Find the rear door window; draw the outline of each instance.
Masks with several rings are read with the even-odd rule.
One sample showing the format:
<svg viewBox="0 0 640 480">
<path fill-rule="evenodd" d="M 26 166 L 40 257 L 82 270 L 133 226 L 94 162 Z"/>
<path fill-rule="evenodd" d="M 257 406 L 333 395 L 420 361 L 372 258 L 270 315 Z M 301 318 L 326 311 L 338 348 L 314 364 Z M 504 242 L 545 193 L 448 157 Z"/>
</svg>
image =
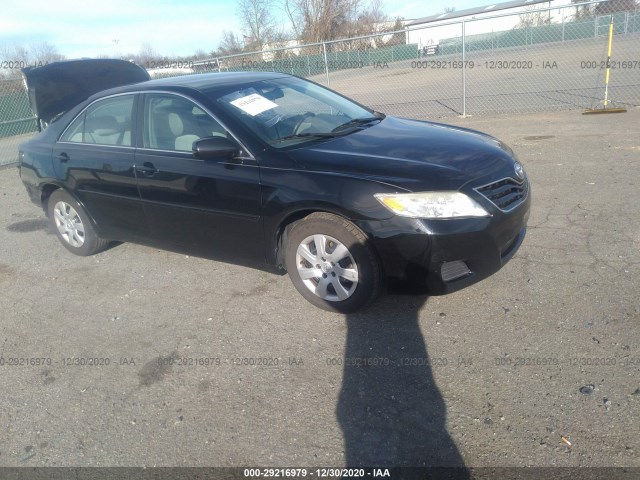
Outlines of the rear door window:
<svg viewBox="0 0 640 480">
<path fill-rule="evenodd" d="M 132 114 L 134 102 L 134 95 L 120 95 L 95 102 L 74 120 L 61 137 L 60 141 L 78 143 L 119 146 L 132 146 Z"/>
</svg>

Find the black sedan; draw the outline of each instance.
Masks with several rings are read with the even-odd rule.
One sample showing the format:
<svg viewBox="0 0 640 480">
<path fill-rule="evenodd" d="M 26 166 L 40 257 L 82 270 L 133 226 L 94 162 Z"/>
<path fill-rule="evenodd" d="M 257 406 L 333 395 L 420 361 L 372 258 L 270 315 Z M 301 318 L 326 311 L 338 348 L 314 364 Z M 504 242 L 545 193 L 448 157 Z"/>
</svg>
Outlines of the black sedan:
<svg viewBox="0 0 640 480">
<path fill-rule="evenodd" d="M 525 235 L 531 197 L 527 175 L 509 147 L 487 134 L 437 123 L 390 117 L 365 107 L 315 83 L 280 73 L 216 73 L 150 80 L 146 71 L 128 62 L 113 60 L 82 60 L 55 63 L 24 71 L 32 107 L 43 131 L 20 147 L 20 175 L 33 202 L 44 208 L 62 244 L 75 255 L 93 255 L 113 241 L 151 242 L 207 250 L 215 258 L 287 272 L 299 293 L 318 308 L 349 313 L 371 302 L 390 279 L 436 294 L 450 293 L 495 273 L 517 251 Z"/>
</svg>

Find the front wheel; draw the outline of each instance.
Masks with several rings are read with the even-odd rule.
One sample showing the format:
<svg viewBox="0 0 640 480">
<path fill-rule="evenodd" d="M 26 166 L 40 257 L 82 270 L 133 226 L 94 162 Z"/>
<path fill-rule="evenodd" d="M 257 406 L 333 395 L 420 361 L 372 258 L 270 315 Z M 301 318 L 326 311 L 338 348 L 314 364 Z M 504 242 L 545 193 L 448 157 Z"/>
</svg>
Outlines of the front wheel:
<svg viewBox="0 0 640 480">
<path fill-rule="evenodd" d="M 326 310 L 343 313 L 353 312 L 374 300 L 381 290 L 382 276 L 379 262 L 364 233 L 344 218 L 329 213 L 315 213 L 293 224 L 288 234 L 285 252 L 285 263 L 292 282 L 300 294 L 312 304 Z"/>
<path fill-rule="evenodd" d="M 57 190 L 51 194 L 48 200 L 48 214 L 54 230 L 61 243 L 71 252 L 80 256 L 88 256 L 98 252 L 108 245 L 108 241 L 103 239 L 98 236 L 87 214 L 80 204 L 64 190 Z"/>
</svg>

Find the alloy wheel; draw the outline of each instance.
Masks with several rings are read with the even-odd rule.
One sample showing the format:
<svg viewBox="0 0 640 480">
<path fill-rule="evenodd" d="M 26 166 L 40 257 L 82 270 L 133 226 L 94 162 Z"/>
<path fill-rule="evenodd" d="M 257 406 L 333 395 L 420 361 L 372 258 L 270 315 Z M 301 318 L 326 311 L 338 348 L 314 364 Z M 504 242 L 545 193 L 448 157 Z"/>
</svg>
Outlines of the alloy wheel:
<svg viewBox="0 0 640 480">
<path fill-rule="evenodd" d="M 317 296 L 327 301 L 344 301 L 354 293 L 358 284 L 358 267 L 352 255 L 346 246 L 331 236 L 320 234 L 316 234 L 307 237 L 298 245 L 296 256 L 297 272 L 306 287 Z"/>
<path fill-rule="evenodd" d="M 54 218 L 56 226 L 62 238 L 70 245 L 76 248 L 82 247 L 85 241 L 85 231 L 83 223 L 76 210 L 69 204 L 60 200 L 54 207 Z"/>
</svg>

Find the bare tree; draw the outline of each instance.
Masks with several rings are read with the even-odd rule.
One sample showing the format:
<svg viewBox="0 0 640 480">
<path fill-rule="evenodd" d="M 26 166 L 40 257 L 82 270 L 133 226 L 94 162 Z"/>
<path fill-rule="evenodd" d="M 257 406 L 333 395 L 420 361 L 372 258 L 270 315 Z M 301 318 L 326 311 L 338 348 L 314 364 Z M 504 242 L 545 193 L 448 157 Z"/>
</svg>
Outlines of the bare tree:
<svg viewBox="0 0 640 480">
<path fill-rule="evenodd" d="M 384 13 L 380 0 L 283 0 L 284 9 L 291 22 L 297 37 L 307 43 L 313 43 L 374 33 L 381 31 L 380 26 L 389 20 Z"/>
<path fill-rule="evenodd" d="M 245 43 L 245 47 L 250 50 L 262 50 L 263 45 L 272 41 L 275 34 L 275 21 L 271 12 L 274 10 L 274 0 L 239 0 L 237 12 L 242 25 L 244 35 L 247 40 Z"/>
<path fill-rule="evenodd" d="M 60 54 L 56 46 L 45 41 L 45 42 L 35 43 L 30 45 L 30 57 L 34 62 L 39 63 L 49 63 L 57 61 L 64 60 L 66 56 Z"/>
<path fill-rule="evenodd" d="M 397 17 L 395 23 L 393 26 L 392 31 L 395 32 L 391 38 L 386 44 L 390 46 L 395 45 L 406 45 L 406 35 L 404 31 L 403 32 L 404 27 L 403 18 Z"/>
<path fill-rule="evenodd" d="M 388 16 L 384 13 L 381 0 L 372 0 L 369 5 L 363 8 L 354 19 L 350 19 L 346 26 L 346 30 L 339 34 L 343 37 L 360 37 L 379 33 L 380 35 L 352 42 L 348 42 L 346 45 L 351 48 L 366 49 L 372 46 L 381 47 L 389 37 L 382 34 L 393 30 L 394 22 L 389 20 Z"/>
<path fill-rule="evenodd" d="M 208 57 L 207 53 L 201 48 L 200 48 L 196 50 L 192 56 L 193 60 L 200 60 L 207 59 Z"/>
<path fill-rule="evenodd" d="M 142 42 L 141 46 L 138 54 L 134 56 L 135 62 L 140 65 L 146 65 L 152 62 L 157 61 L 162 57 L 158 54 L 149 42 Z"/>
<path fill-rule="evenodd" d="M 296 0 L 283 0 L 283 8 L 289 19 L 296 39 L 302 39 L 302 18 L 299 9 L 297 8 L 297 4 Z"/>
<path fill-rule="evenodd" d="M 238 36 L 231 31 L 223 30 L 222 35 L 222 39 L 219 46 L 219 55 L 230 55 L 242 52 L 243 50 L 243 46 Z"/>
<path fill-rule="evenodd" d="M 537 7 L 531 6 L 525 9 L 523 13 L 519 15 L 518 24 L 513 28 L 528 28 L 550 24 L 551 20 L 549 11 L 535 11 Z"/>
<path fill-rule="evenodd" d="M 4 73 L 6 77 L 19 77 L 21 69 L 29 66 L 34 67 L 42 66 L 52 62 L 65 59 L 65 57 L 58 52 L 57 47 L 47 42 L 40 42 L 38 43 L 32 43 L 27 46 L 21 44 L 5 45 L 0 48 L 0 60 L 7 63 L 5 64 L 11 68 L 6 69 Z"/>
<path fill-rule="evenodd" d="M 374 33 L 387 31 L 391 28 L 391 24 L 389 21 L 389 17 L 385 14 L 381 0 L 371 0 L 367 6 L 363 7 L 361 11 L 356 12 L 355 23 L 352 18 L 349 27 L 350 30 L 354 30 L 356 35 L 364 35 Z"/>
<path fill-rule="evenodd" d="M 334 18 L 338 16 L 336 9 L 332 4 L 343 0 L 285 0 L 286 11 L 292 24 L 293 29 L 297 32 L 297 38 L 301 40 L 305 43 L 314 43 L 324 40 L 331 40 L 330 36 L 325 36 L 326 32 L 330 29 L 330 25 Z"/>
<path fill-rule="evenodd" d="M 592 8 L 591 5 L 583 5 L 579 6 L 575 6 L 575 12 L 573 16 L 573 20 L 578 20 L 590 18 L 593 16 Z M 583 3 L 585 0 L 571 0 L 571 4 L 576 4 Z"/>
<path fill-rule="evenodd" d="M 0 56 L 3 60 L 23 63 L 27 65 L 33 65 L 50 63 L 56 61 L 63 60 L 65 57 L 58 52 L 57 47 L 47 42 L 40 42 L 38 43 L 32 43 L 27 46 L 20 44 L 16 44 L 3 46 L 0 50 Z"/>
<path fill-rule="evenodd" d="M 14 44 L 12 45 L 4 45 L 0 47 L 0 60 L 10 66 L 17 65 L 16 73 L 20 67 L 29 65 L 29 53 L 27 48 L 22 45 Z M 13 67 L 8 69 L 5 69 L 9 76 L 13 75 Z"/>
</svg>

